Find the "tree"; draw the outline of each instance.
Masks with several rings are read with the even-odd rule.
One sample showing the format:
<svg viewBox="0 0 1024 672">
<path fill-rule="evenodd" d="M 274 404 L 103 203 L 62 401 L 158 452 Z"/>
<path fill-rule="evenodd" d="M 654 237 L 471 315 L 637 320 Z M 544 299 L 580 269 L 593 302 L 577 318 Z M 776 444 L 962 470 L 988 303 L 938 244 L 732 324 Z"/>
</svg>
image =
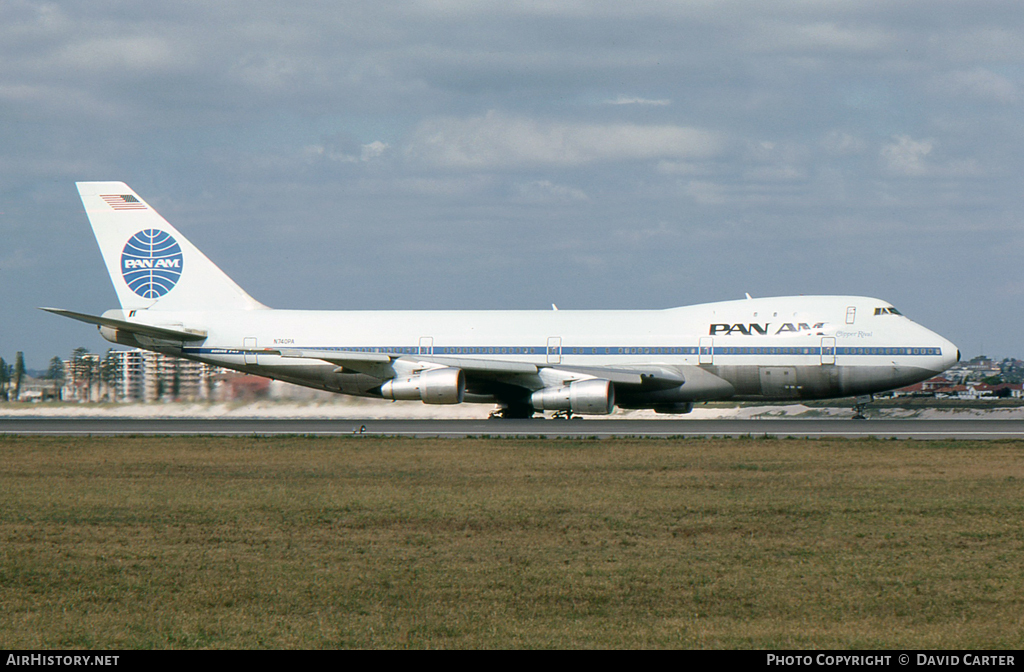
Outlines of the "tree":
<svg viewBox="0 0 1024 672">
<path fill-rule="evenodd" d="M 120 361 L 115 350 L 111 348 L 107 352 L 100 364 L 100 378 L 105 388 L 105 396 L 112 401 L 117 401 L 117 384 L 121 375 Z"/>
<path fill-rule="evenodd" d="M 11 368 L 1 356 L 0 358 L 0 397 L 4 400 L 8 400 L 8 389 L 9 385 Z"/>
<path fill-rule="evenodd" d="M 65 378 L 65 368 L 63 362 L 60 357 L 54 356 L 50 361 L 48 369 L 45 376 L 48 379 L 53 381 L 53 397 L 57 399 L 61 398 L 60 390 L 63 386 Z"/>
<path fill-rule="evenodd" d="M 70 364 L 71 368 L 71 379 L 76 391 L 76 397 L 80 400 L 91 401 L 92 386 L 96 376 L 95 366 L 98 358 L 91 355 L 85 347 L 78 347 L 73 350 Z"/>
<path fill-rule="evenodd" d="M 14 400 L 17 401 L 20 397 L 20 391 L 22 382 L 25 372 L 23 352 L 19 351 L 16 354 L 16 360 L 13 373 L 14 385 Z"/>
</svg>

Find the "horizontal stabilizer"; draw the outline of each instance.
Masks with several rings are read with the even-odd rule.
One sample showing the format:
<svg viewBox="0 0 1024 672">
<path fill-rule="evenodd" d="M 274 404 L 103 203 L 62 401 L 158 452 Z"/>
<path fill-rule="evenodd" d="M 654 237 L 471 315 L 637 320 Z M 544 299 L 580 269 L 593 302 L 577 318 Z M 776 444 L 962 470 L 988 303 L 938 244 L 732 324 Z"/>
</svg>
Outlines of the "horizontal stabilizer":
<svg viewBox="0 0 1024 672">
<path fill-rule="evenodd" d="M 176 329 L 149 325 L 80 313 L 57 308 L 42 307 L 39 309 L 52 313 L 87 323 L 104 326 L 122 331 L 154 338 L 178 341 L 201 341 L 207 339 L 207 332 L 202 330 L 182 329 Z"/>
</svg>

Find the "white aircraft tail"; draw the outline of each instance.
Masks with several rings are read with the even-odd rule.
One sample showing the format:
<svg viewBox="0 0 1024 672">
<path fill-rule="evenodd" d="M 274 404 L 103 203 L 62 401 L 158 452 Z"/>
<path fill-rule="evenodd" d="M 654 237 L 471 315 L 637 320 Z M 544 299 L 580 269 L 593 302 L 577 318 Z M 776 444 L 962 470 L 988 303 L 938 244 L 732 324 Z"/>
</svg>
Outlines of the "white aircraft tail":
<svg viewBox="0 0 1024 672">
<path fill-rule="evenodd" d="M 251 297 L 123 182 L 78 182 L 77 187 L 123 310 L 144 309 L 185 311 L 200 310 L 260 309 L 266 307 Z"/>
</svg>

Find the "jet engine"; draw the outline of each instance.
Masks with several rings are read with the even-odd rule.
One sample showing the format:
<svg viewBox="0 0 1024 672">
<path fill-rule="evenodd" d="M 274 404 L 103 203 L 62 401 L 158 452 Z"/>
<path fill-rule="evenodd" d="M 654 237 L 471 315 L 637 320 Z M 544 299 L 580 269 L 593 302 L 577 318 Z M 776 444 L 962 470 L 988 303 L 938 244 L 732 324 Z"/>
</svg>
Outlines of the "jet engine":
<svg viewBox="0 0 1024 672">
<path fill-rule="evenodd" d="M 427 404 L 462 404 L 465 394 L 465 375 L 461 369 L 447 367 L 426 370 L 409 377 L 388 380 L 380 388 L 381 395 L 386 399 L 399 400 L 419 400 Z"/>
<path fill-rule="evenodd" d="M 539 390 L 531 394 L 531 405 L 538 410 L 548 410 L 569 411 L 573 413 L 584 414 L 604 415 L 612 413 L 615 403 L 614 387 L 611 381 L 600 379 L 590 379 L 579 381 L 574 381 L 563 387 L 552 387 Z"/>
</svg>

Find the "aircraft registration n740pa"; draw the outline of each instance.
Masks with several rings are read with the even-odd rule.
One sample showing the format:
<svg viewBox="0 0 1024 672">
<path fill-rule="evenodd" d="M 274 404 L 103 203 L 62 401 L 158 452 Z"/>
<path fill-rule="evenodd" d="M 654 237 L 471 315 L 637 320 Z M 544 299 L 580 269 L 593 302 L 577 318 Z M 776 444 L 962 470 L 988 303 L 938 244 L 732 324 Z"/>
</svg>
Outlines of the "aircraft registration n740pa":
<svg viewBox="0 0 1024 672">
<path fill-rule="evenodd" d="M 78 189 L 121 306 L 97 316 L 53 308 L 45 310 L 96 325 L 106 340 L 342 394 L 437 404 L 492 403 L 501 417 L 528 417 L 546 409 L 566 415 L 609 414 L 616 408 L 647 408 L 666 413 L 687 413 L 695 402 L 730 399 L 755 401 L 815 399 L 868 395 L 912 384 L 939 374 L 960 359 L 953 343 L 905 317 L 886 301 L 859 296 L 804 296 L 746 299 L 656 310 L 323 311 L 271 309 L 252 298 L 130 188 L 122 182 L 80 182 Z"/>
</svg>

